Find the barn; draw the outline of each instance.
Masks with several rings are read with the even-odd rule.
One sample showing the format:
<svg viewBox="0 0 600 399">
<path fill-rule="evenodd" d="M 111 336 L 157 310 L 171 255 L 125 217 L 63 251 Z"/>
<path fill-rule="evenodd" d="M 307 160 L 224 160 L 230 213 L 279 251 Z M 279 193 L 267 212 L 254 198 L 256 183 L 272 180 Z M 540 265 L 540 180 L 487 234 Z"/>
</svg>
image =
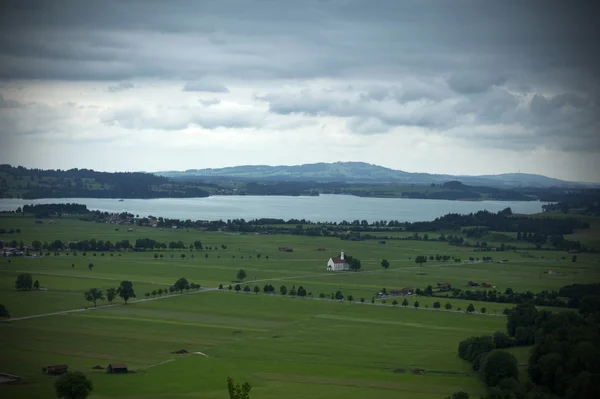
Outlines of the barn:
<svg viewBox="0 0 600 399">
<path fill-rule="evenodd" d="M 126 365 L 121 363 L 112 363 L 114 364 L 109 364 L 107 368 L 107 373 L 118 374 L 124 373 L 128 373 L 128 370 Z"/>
</svg>

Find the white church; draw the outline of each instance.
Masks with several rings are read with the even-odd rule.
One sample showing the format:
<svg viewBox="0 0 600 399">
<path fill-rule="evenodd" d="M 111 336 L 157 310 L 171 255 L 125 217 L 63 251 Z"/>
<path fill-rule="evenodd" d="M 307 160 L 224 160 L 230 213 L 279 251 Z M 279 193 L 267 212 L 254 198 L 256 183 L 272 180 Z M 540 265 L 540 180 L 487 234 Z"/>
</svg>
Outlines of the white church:
<svg viewBox="0 0 600 399">
<path fill-rule="evenodd" d="M 332 258 L 331 257 L 327 263 L 327 271 L 346 271 L 350 270 L 350 266 L 347 262 L 344 257 L 344 252 L 341 252 L 341 253 L 340 257 Z"/>
</svg>

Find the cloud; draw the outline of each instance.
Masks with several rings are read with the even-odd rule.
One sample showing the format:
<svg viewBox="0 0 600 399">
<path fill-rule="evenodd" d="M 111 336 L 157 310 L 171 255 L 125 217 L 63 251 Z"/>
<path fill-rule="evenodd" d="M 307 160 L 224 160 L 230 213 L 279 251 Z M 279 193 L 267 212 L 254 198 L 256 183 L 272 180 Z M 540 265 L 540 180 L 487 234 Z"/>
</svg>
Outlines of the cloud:
<svg viewBox="0 0 600 399">
<path fill-rule="evenodd" d="M 10 99 L 5 99 L 1 94 L 0 96 L 0 109 L 3 108 L 19 108 L 23 106 L 19 101 L 12 100 Z"/>
<path fill-rule="evenodd" d="M 246 129 L 262 126 L 265 116 L 247 107 L 232 104 L 228 106 L 214 107 L 209 111 L 201 107 L 173 106 L 142 107 L 110 108 L 100 114 L 100 120 L 104 125 L 119 127 L 130 130 L 160 130 L 173 131 L 184 130 L 195 126 L 207 129 L 227 128 Z"/>
<path fill-rule="evenodd" d="M 473 94 L 482 93 L 497 85 L 501 85 L 506 82 L 506 78 L 499 76 L 495 76 L 489 73 L 482 71 L 472 71 L 466 72 L 462 72 L 454 73 L 448 78 L 447 83 L 450 88 L 458 93 L 465 94 Z"/>
<path fill-rule="evenodd" d="M 202 104 L 203 106 L 207 107 L 221 103 L 219 102 L 221 101 L 215 98 L 205 99 L 200 98 L 199 100 L 198 98 L 198 103 Z"/>
<path fill-rule="evenodd" d="M 130 82 L 119 82 L 119 83 L 112 85 L 108 86 L 108 91 L 111 92 L 119 92 L 135 88 L 137 86 L 136 85 Z"/>
<path fill-rule="evenodd" d="M 206 79 L 201 79 L 203 80 L 198 80 L 190 82 L 185 83 L 183 90 L 185 92 L 206 92 L 221 93 L 225 93 L 229 92 L 228 88 L 218 82 Z"/>
</svg>

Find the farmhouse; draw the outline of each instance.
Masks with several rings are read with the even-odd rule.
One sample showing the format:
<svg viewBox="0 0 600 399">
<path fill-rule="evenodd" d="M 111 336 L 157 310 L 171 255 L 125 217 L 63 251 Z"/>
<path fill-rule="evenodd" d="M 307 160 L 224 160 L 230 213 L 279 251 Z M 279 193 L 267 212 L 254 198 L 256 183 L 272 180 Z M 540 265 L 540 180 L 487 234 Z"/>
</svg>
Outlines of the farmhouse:
<svg viewBox="0 0 600 399">
<path fill-rule="evenodd" d="M 107 368 L 107 373 L 111 373 L 115 374 L 122 373 L 128 373 L 128 370 L 126 365 L 125 364 L 117 363 L 112 363 L 114 364 L 109 364 Z"/>
<path fill-rule="evenodd" d="M 413 287 L 406 287 L 399 290 L 391 290 L 389 294 L 389 295 L 394 296 L 402 296 L 413 295 L 414 291 Z"/>
<path fill-rule="evenodd" d="M 484 282 L 483 285 L 483 287 L 490 288 L 488 287 L 492 287 L 492 284 L 488 282 Z"/>
<path fill-rule="evenodd" d="M 437 283 L 437 284 L 439 291 L 448 291 L 452 289 L 451 284 L 447 282 L 443 282 L 445 283 Z"/>
<path fill-rule="evenodd" d="M 475 281 L 470 281 L 468 284 L 468 285 L 473 287 L 478 286 L 479 286 L 479 283 Z"/>
<path fill-rule="evenodd" d="M 65 364 L 61 364 L 59 365 L 55 365 L 47 366 L 46 368 L 47 374 L 56 375 L 65 374 L 68 370 L 68 366 Z"/>
<path fill-rule="evenodd" d="M 346 271 L 350 269 L 349 265 L 344 257 L 344 253 L 342 251 L 340 257 L 332 258 L 331 257 L 327 263 L 327 271 Z"/>
</svg>

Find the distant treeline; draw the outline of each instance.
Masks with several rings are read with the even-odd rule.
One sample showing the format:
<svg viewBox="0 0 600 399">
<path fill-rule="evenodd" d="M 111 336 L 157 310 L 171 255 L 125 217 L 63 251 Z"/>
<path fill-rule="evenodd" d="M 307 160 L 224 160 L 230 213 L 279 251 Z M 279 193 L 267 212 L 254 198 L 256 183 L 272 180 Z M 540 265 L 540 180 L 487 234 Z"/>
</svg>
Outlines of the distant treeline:
<svg viewBox="0 0 600 399">
<path fill-rule="evenodd" d="M 600 216 L 600 189 L 587 189 L 583 190 L 565 193 L 556 203 L 545 205 L 542 206 L 545 211 L 560 211 L 564 213 L 575 213 L 586 214 L 596 216 Z"/>
<path fill-rule="evenodd" d="M 452 245 L 462 245 L 485 249 L 489 247 L 484 239 L 473 242 L 466 241 L 460 234 L 474 238 L 483 237 L 491 231 L 506 232 L 517 232 L 517 241 L 525 241 L 535 243 L 540 250 L 543 245 L 550 245 L 559 250 L 587 250 L 579 242 L 565 239 L 562 235 L 573 233 L 574 229 L 582 229 L 589 228 L 589 224 L 574 218 L 535 218 L 513 215 L 509 207 L 497 213 L 482 211 L 466 215 L 448 214 L 429 222 L 404 222 L 383 220 L 372 222 L 361 220 L 334 222 L 314 222 L 304 219 L 288 219 L 266 218 L 250 220 L 236 219 L 212 221 L 172 219 L 152 216 L 134 219 L 132 215 L 124 213 L 117 217 L 142 226 L 151 224 L 161 228 L 175 226 L 179 228 L 193 228 L 211 231 L 226 231 L 244 233 L 283 234 L 335 237 L 345 240 L 393 239 L 389 236 L 373 235 L 368 233 L 386 233 L 413 232 L 413 237 L 398 237 L 394 239 L 432 240 L 445 241 Z M 87 219 L 99 222 L 114 221 L 114 215 L 104 212 L 95 211 Z M 449 231 L 457 231 L 457 234 L 445 234 L 441 232 L 439 237 L 429 237 L 428 232 L 420 236 L 419 232 Z M 503 243 L 497 250 L 503 251 L 517 249 L 517 247 Z"/>
<path fill-rule="evenodd" d="M 21 208 L 17 208 L 16 212 L 19 213 L 33 214 L 37 216 L 49 216 L 67 214 L 84 214 L 89 212 L 89 211 L 86 205 L 79 204 L 73 203 L 65 203 L 63 204 L 41 204 L 25 205 Z"/>
<path fill-rule="evenodd" d="M 136 172 L 115 173 L 101 172 L 86 169 L 52 170 L 30 169 L 22 167 L 13 167 L 9 165 L 0 165 L 0 193 L 1 197 L 11 197 L 17 195 L 24 199 L 53 198 L 72 198 L 76 197 L 95 198 L 124 198 L 205 197 L 210 194 L 195 184 L 177 184 L 164 177 L 148 173 Z"/>
</svg>

